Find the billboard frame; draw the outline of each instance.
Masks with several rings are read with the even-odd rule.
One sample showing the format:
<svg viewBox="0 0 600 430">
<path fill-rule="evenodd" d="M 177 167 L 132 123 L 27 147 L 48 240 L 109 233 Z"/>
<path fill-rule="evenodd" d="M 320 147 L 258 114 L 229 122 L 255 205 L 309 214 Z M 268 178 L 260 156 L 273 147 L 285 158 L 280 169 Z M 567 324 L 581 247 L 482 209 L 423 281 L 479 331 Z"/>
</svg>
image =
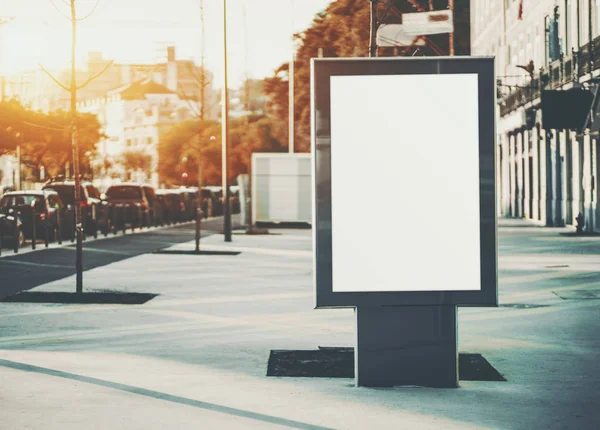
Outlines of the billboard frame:
<svg viewBox="0 0 600 430">
<path fill-rule="evenodd" d="M 311 106 L 314 203 L 313 208 L 314 261 L 313 282 L 315 290 L 315 308 L 325 308 L 371 306 L 476 306 L 494 307 L 498 305 L 497 278 L 497 236 L 495 176 L 496 158 L 495 142 L 496 138 L 496 77 L 493 57 L 380 57 L 376 58 L 320 58 L 311 60 Z M 332 247 L 332 219 L 331 168 L 331 121 L 330 84 L 332 76 L 370 75 L 409 75 L 466 74 L 478 75 L 479 171 L 480 223 L 480 252 L 481 290 L 454 291 L 337 292 L 333 292 Z"/>
</svg>

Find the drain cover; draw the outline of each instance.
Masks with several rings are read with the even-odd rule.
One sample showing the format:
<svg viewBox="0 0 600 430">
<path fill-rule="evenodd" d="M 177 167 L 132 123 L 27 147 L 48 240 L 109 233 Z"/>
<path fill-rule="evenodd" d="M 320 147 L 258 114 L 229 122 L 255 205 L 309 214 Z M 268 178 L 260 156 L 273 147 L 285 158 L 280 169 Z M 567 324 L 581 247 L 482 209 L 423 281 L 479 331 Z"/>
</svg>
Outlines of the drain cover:
<svg viewBox="0 0 600 430">
<path fill-rule="evenodd" d="M 350 347 L 341 348 L 323 347 L 318 350 L 272 350 L 268 362 L 267 376 L 290 377 L 312 377 L 335 378 L 354 378 L 354 348 Z M 459 353 L 459 379 L 465 381 L 507 381 L 481 354 Z"/>
</svg>

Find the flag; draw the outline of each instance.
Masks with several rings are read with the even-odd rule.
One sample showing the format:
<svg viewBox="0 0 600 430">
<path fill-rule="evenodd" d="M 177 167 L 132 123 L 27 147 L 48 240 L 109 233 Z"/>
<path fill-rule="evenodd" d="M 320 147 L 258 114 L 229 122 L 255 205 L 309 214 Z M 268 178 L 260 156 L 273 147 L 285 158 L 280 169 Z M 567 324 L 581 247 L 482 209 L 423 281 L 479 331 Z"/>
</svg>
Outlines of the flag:
<svg viewBox="0 0 600 430">
<path fill-rule="evenodd" d="M 522 20 L 523 16 L 523 0 L 520 0 L 518 12 L 518 20 Z"/>
</svg>

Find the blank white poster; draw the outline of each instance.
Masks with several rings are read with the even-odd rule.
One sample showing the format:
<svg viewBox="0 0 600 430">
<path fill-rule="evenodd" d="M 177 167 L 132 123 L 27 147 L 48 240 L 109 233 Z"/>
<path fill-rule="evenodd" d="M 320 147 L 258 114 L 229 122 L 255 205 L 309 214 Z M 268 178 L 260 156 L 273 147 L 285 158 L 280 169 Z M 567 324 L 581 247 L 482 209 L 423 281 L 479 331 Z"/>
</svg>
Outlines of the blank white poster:
<svg viewBox="0 0 600 430">
<path fill-rule="evenodd" d="M 479 132 L 478 127 L 478 76 L 474 74 L 337 76 L 331 78 L 331 167 L 332 189 L 332 249 L 333 292 L 441 291 L 480 290 Z"/>
</svg>

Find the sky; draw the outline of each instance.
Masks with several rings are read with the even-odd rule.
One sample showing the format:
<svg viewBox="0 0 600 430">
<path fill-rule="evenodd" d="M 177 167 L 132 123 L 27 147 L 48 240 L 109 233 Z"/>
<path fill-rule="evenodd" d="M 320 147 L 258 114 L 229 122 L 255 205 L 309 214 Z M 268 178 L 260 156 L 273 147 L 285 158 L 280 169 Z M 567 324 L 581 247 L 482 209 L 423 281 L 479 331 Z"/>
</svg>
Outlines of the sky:
<svg viewBox="0 0 600 430">
<path fill-rule="evenodd" d="M 207 68 L 215 74 L 214 85 L 220 87 L 223 81 L 223 0 L 178 0 L 160 1 L 138 0 L 76 0 L 77 15 L 82 18 L 92 12 L 90 16 L 78 23 L 77 48 L 76 54 L 78 67 L 84 67 L 89 51 L 101 51 L 105 57 L 119 63 L 149 63 L 165 60 L 167 45 L 175 45 L 178 59 L 193 59 L 200 64 L 202 34 L 200 21 L 200 2 L 204 2 L 205 28 L 205 60 Z M 227 39 L 229 87 L 234 87 L 242 81 L 246 74 L 253 79 L 270 76 L 277 67 L 291 58 L 292 52 L 291 35 L 309 27 L 315 14 L 325 9 L 332 0 L 227 0 Z M 14 16 L 15 20 L 0 26 L 0 75 L 37 69 L 40 63 L 49 69 L 69 69 L 71 32 L 70 22 L 66 18 L 70 13 L 68 0 L 0 0 L 0 16 Z"/>
</svg>

